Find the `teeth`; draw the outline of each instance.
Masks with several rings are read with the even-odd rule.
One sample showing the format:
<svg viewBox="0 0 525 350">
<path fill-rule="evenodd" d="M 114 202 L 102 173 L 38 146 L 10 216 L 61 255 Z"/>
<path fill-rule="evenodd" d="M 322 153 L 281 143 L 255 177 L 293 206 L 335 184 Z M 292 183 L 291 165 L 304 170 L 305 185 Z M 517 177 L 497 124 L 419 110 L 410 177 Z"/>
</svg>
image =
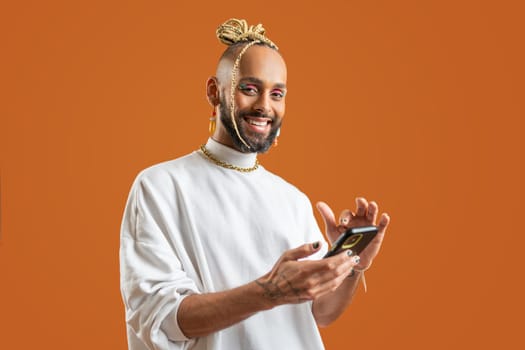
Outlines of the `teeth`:
<svg viewBox="0 0 525 350">
<path fill-rule="evenodd" d="M 266 126 L 267 124 L 267 122 L 266 121 L 262 122 L 260 122 L 252 120 L 247 120 L 248 122 L 249 123 L 253 125 L 260 126 Z"/>
</svg>

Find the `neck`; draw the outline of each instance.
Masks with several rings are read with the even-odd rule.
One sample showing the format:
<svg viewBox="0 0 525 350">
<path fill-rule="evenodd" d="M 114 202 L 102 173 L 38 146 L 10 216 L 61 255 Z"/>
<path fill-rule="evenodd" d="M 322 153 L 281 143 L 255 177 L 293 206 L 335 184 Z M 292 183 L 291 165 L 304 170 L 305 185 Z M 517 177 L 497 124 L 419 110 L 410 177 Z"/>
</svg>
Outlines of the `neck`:
<svg viewBox="0 0 525 350">
<path fill-rule="evenodd" d="M 218 127 L 215 133 L 211 137 L 212 140 L 220 144 L 235 150 L 242 153 L 248 154 L 253 153 L 257 153 L 255 152 L 247 151 L 241 148 L 233 142 L 232 138 L 231 137 L 227 132 L 227 131 Z"/>
<path fill-rule="evenodd" d="M 230 148 L 235 150 L 239 152 L 243 152 L 242 151 L 235 147 L 235 146 L 231 140 L 230 139 L 226 140 L 228 141 L 222 140 L 214 135 L 210 137 L 210 139 L 222 145 Z"/>
</svg>

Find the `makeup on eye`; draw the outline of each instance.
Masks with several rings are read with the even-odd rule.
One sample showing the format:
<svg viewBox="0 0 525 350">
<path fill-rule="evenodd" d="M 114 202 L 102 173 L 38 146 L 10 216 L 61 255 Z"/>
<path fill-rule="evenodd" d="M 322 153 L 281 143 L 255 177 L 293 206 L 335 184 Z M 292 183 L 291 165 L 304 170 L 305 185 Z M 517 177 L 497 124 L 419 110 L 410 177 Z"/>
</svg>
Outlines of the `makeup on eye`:
<svg viewBox="0 0 525 350">
<path fill-rule="evenodd" d="M 273 96 L 280 99 L 285 97 L 286 93 L 286 92 L 280 89 L 274 89 L 269 93 Z"/>
<path fill-rule="evenodd" d="M 258 91 L 258 89 L 256 85 L 252 84 L 240 83 L 239 86 L 239 90 L 240 90 L 246 93 L 253 94 L 257 93 Z"/>
<path fill-rule="evenodd" d="M 239 90 L 247 94 L 252 95 L 259 93 L 259 89 L 257 85 L 253 84 L 245 83 L 240 83 L 238 89 L 239 87 Z M 284 98 L 286 94 L 286 92 L 279 88 L 278 88 L 270 90 L 270 95 L 275 98 L 280 99 Z"/>
</svg>

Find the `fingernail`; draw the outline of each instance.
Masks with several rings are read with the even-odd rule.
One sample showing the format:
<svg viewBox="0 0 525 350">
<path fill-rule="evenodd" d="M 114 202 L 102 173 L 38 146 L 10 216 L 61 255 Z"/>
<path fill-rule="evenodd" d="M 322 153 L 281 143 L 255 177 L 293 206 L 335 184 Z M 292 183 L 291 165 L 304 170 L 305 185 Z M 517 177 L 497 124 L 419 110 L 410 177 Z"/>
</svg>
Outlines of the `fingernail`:
<svg viewBox="0 0 525 350">
<path fill-rule="evenodd" d="M 351 256 L 353 254 L 352 250 L 349 249 L 346 251 L 348 256 Z"/>
<path fill-rule="evenodd" d="M 315 249 L 319 248 L 320 244 L 319 242 L 314 242 L 312 245 L 314 249 Z"/>
<path fill-rule="evenodd" d="M 358 256 L 354 256 L 353 258 L 353 262 L 356 264 L 358 264 L 360 261 L 360 257 Z"/>
</svg>

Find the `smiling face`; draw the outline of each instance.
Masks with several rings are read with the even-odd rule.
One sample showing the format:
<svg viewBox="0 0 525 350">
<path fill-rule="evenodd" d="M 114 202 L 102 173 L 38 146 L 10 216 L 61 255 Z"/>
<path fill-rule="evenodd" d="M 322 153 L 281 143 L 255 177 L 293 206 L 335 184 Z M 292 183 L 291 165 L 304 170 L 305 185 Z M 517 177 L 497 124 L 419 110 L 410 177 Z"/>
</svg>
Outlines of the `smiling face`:
<svg viewBox="0 0 525 350">
<path fill-rule="evenodd" d="M 242 57 L 234 95 L 235 103 L 235 110 L 234 117 L 241 137 L 250 147 L 248 148 L 237 135 L 231 118 L 230 109 L 231 70 L 233 65 L 233 58 L 226 57 L 221 60 L 217 72 L 217 77 L 208 79 L 208 97 L 214 106 L 218 106 L 218 123 L 213 138 L 219 142 L 235 148 L 242 152 L 265 152 L 270 148 L 281 124 L 285 109 L 286 79 L 286 67 L 284 61 L 278 52 L 265 46 L 255 45 L 248 49 Z M 210 91 L 215 93 L 214 98 L 210 95 Z M 218 84 L 214 89 L 213 84 Z"/>
</svg>

